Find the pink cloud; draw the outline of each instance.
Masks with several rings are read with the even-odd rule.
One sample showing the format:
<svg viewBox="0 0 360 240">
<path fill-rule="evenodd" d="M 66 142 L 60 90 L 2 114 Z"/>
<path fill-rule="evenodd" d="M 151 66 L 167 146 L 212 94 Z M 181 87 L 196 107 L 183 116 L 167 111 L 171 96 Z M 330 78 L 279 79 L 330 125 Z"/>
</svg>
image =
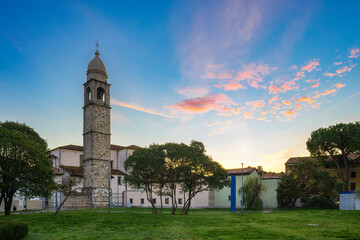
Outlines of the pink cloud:
<svg viewBox="0 0 360 240">
<path fill-rule="evenodd" d="M 331 77 L 342 74 L 346 72 L 350 72 L 357 64 L 353 64 L 350 66 L 345 66 L 337 70 L 336 69 L 336 73 L 324 73 L 324 76 L 328 76 Z"/>
<path fill-rule="evenodd" d="M 320 103 L 317 103 L 310 106 L 313 108 L 315 108 L 319 109 L 320 107 Z"/>
<path fill-rule="evenodd" d="M 339 61 L 341 62 L 334 62 L 334 64 L 335 66 L 340 65 L 344 62 Z"/>
<path fill-rule="evenodd" d="M 324 96 L 328 95 L 332 93 L 335 93 L 336 91 L 336 89 L 332 89 L 330 90 L 325 90 L 325 91 L 314 96 L 313 98 L 316 98 L 314 99 L 321 97 L 319 96 Z"/>
<path fill-rule="evenodd" d="M 302 71 L 305 71 L 310 72 L 316 69 L 317 66 L 319 66 L 319 61 L 314 59 L 315 60 L 310 61 L 308 64 L 301 68 Z"/>
<path fill-rule="evenodd" d="M 303 71 L 299 71 L 296 73 L 296 77 L 303 77 L 305 72 Z"/>
<path fill-rule="evenodd" d="M 182 89 L 178 91 L 178 93 L 185 96 L 190 98 L 193 97 L 197 97 L 206 95 L 210 93 L 210 89 L 205 88 L 187 87 L 184 89 Z"/>
<path fill-rule="evenodd" d="M 353 48 L 355 49 L 351 49 L 350 52 L 349 58 L 355 58 L 359 57 L 360 53 L 360 49 L 358 48 Z"/>
<path fill-rule="evenodd" d="M 332 86 L 335 86 L 339 89 L 346 86 L 346 84 L 345 84 L 338 83 Z"/>
<path fill-rule="evenodd" d="M 319 83 L 316 83 L 312 85 L 311 84 L 311 88 L 316 88 L 320 86 L 322 84 L 318 82 Z"/>
<path fill-rule="evenodd" d="M 246 89 L 246 87 L 241 84 L 238 83 L 233 81 L 229 81 L 231 82 L 227 84 L 215 84 L 215 87 L 220 88 L 222 88 L 227 91 L 231 90 Z"/>
<path fill-rule="evenodd" d="M 300 98 L 299 98 L 295 101 L 298 102 L 302 102 L 300 101 L 308 102 L 310 104 L 316 101 L 314 100 L 309 97 L 302 97 Z"/>
<path fill-rule="evenodd" d="M 253 113 L 254 112 L 245 112 L 244 115 L 244 119 L 253 119 L 254 118 Z"/>
<path fill-rule="evenodd" d="M 273 82 L 271 82 L 269 87 L 268 87 L 270 95 L 271 94 L 282 93 L 286 92 L 290 90 L 297 89 L 299 88 L 299 86 L 295 86 L 296 82 L 292 80 L 284 82 L 281 86 L 279 86 L 277 87 L 273 85 Z"/>
<path fill-rule="evenodd" d="M 301 110 L 302 108 L 302 104 L 296 104 L 295 107 L 296 107 L 295 110 Z"/>
<path fill-rule="evenodd" d="M 214 94 L 212 95 L 208 95 L 204 97 L 194 98 L 189 99 L 178 103 L 174 105 L 168 106 L 165 108 L 172 108 L 180 110 L 186 113 L 203 113 L 207 112 L 211 110 L 222 111 L 228 111 L 227 106 L 232 105 L 236 105 L 233 101 L 224 94 Z"/>
<path fill-rule="evenodd" d="M 203 79 L 228 79 L 232 78 L 232 74 L 228 72 L 219 73 L 215 73 L 209 72 L 210 73 L 206 73 L 206 74 L 200 77 Z"/>
<path fill-rule="evenodd" d="M 273 97 L 268 100 L 270 104 L 271 103 L 274 101 L 277 101 L 278 99 L 279 98 L 275 96 Z"/>
<path fill-rule="evenodd" d="M 276 101 L 275 106 L 272 107 L 272 108 L 277 110 L 278 109 L 282 106 L 281 105 L 278 101 L 277 103 Z"/>
<path fill-rule="evenodd" d="M 266 104 L 264 100 L 257 100 L 259 101 L 246 102 L 246 105 L 252 108 L 253 109 L 258 109 L 264 107 Z"/>
</svg>

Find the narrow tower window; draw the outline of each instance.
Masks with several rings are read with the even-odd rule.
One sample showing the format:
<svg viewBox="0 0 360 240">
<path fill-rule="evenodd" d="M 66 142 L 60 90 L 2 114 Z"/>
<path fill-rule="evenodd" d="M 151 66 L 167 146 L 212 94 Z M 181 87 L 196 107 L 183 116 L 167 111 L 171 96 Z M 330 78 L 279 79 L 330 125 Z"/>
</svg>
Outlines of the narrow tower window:
<svg viewBox="0 0 360 240">
<path fill-rule="evenodd" d="M 87 99 L 90 100 L 92 99 L 91 92 L 91 90 L 89 86 L 87 89 Z"/>
<path fill-rule="evenodd" d="M 100 100 L 105 101 L 105 90 L 101 87 L 100 86 L 97 90 L 97 99 Z"/>
</svg>

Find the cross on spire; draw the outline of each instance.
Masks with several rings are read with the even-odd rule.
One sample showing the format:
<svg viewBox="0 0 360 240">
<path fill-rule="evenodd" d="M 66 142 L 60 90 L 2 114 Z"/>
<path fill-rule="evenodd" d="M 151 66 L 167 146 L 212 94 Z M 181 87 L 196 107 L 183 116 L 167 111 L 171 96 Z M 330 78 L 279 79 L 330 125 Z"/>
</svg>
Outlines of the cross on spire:
<svg viewBox="0 0 360 240">
<path fill-rule="evenodd" d="M 97 40 L 95 46 L 96 44 L 96 50 L 95 55 L 99 55 L 98 49 L 99 45 Z"/>
</svg>

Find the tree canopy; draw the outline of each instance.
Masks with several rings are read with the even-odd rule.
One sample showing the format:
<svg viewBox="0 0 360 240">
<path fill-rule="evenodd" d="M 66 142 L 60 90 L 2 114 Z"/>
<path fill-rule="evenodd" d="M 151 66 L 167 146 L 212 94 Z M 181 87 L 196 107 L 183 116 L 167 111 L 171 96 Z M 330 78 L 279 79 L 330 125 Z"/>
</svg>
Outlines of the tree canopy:
<svg viewBox="0 0 360 240">
<path fill-rule="evenodd" d="M 335 206 L 335 202 L 337 195 L 338 185 L 335 179 L 329 175 L 329 173 L 319 168 L 317 162 L 310 160 L 303 160 L 296 164 L 289 175 L 283 177 L 282 181 L 279 184 L 277 191 L 277 197 L 280 201 L 282 205 L 293 208 L 297 199 L 300 199 L 304 207 L 316 207 L 331 208 Z"/>
<path fill-rule="evenodd" d="M 46 141 L 39 136 L 34 130 L 26 125 L 15 122 L 0 122 L 0 189 L 1 193 L 0 198 L 0 205 L 2 201 L 4 201 L 5 207 L 5 214 L 8 215 L 10 214 L 12 200 L 15 193 L 18 193 L 26 198 L 37 197 L 45 197 L 49 196 L 52 187 L 54 183 L 53 176 L 51 155 L 48 149 Z"/>
<path fill-rule="evenodd" d="M 243 188 L 244 196 L 244 204 L 245 208 L 253 210 L 259 210 L 263 209 L 263 204 L 261 198 L 260 199 L 261 192 L 266 190 L 266 189 L 262 181 L 262 180 L 261 176 L 257 176 L 255 177 L 251 177 L 247 178 L 244 184 L 244 190 Z M 240 196 L 241 194 L 241 187 L 238 192 Z"/>
<path fill-rule="evenodd" d="M 202 142 L 192 141 L 190 145 L 173 143 L 166 143 L 162 145 L 150 145 L 149 148 L 138 149 L 125 161 L 124 166 L 128 174 L 125 178 L 130 184 L 136 188 L 144 189 L 147 195 L 147 200 L 151 203 L 155 213 L 157 213 L 156 207 L 153 201 L 152 193 L 157 193 L 160 197 L 162 208 L 162 196 L 169 196 L 172 201 L 172 213 L 174 214 L 178 206 L 177 198 L 176 194 L 178 189 L 183 195 L 184 199 L 182 213 L 187 214 L 191 206 L 191 200 L 200 192 L 212 189 L 220 189 L 229 184 L 226 170 L 218 163 L 213 161 L 211 157 L 205 154 L 205 148 Z"/>
<path fill-rule="evenodd" d="M 338 175 L 344 184 L 344 190 L 349 190 L 349 181 L 350 175 L 349 170 L 351 166 L 359 162 L 360 146 L 360 122 L 356 122 L 347 124 L 341 123 L 324 128 L 320 128 L 312 132 L 310 137 L 307 142 L 307 148 L 312 156 L 318 159 L 327 161 L 328 159 L 338 168 Z"/>
</svg>

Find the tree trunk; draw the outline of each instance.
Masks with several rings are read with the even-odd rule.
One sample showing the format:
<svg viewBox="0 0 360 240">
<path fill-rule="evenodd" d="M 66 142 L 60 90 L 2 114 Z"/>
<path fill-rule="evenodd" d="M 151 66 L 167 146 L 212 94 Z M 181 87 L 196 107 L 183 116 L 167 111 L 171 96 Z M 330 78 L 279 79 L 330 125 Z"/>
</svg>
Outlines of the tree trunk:
<svg viewBox="0 0 360 240">
<path fill-rule="evenodd" d="M 64 204 L 71 194 L 67 195 L 66 197 L 61 203 L 57 209 L 55 213 L 55 215 L 59 215 L 58 214 L 61 208 Z"/>
</svg>

